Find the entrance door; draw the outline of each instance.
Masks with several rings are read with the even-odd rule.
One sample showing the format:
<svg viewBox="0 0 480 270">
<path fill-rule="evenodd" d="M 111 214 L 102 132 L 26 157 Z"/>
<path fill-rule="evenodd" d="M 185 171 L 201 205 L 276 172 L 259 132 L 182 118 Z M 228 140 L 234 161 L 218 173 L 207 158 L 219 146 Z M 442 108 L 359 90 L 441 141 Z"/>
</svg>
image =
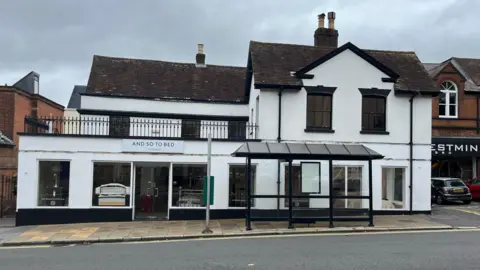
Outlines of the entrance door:
<svg viewBox="0 0 480 270">
<path fill-rule="evenodd" d="M 168 190 L 169 168 L 169 164 L 161 164 L 157 165 L 135 165 L 135 219 L 166 219 L 168 216 Z"/>
</svg>

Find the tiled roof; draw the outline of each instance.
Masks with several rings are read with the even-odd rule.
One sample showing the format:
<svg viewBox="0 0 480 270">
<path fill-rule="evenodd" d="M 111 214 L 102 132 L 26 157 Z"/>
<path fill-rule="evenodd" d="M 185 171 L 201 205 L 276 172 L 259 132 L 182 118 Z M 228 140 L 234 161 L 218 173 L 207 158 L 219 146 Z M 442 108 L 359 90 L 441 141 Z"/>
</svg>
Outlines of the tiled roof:
<svg viewBox="0 0 480 270">
<path fill-rule="evenodd" d="M 81 96 L 81 94 L 86 92 L 87 86 L 81 85 L 75 85 L 68 103 L 68 108 L 76 109 L 80 108 Z"/>
<path fill-rule="evenodd" d="M 434 78 L 450 63 L 455 67 L 466 80 L 464 86 L 465 91 L 480 92 L 480 59 L 462 58 L 453 57 L 446 60 L 441 63 L 436 64 L 430 63 L 424 63 L 424 65 L 427 70 L 432 78 Z"/>
<path fill-rule="evenodd" d="M 244 90 L 246 69 L 242 67 L 221 66 L 208 64 L 204 67 L 198 67 L 194 64 L 169 62 L 161 61 L 107 57 L 94 55 L 93 61 L 87 87 L 87 93 L 95 93 L 99 94 L 146 97 L 163 98 L 174 98 L 197 99 L 217 101 L 244 101 Z"/>
<path fill-rule="evenodd" d="M 272 84 L 295 85 L 302 85 L 302 80 L 290 74 L 299 70 L 319 59 L 336 49 L 336 48 L 319 47 L 302 45 L 267 43 L 251 41 L 250 46 L 250 55 L 255 84 Z M 408 91 L 412 90 L 438 92 L 438 91 L 428 73 L 414 52 L 392 51 L 368 50 L 362 50 L 388 68 L 400 76 L 395 84 L 395 89 Z"/>
<path fill-rule="evenodd" d="M 457 62 L 468 75 L 477 86 L 480 86 L 480 59 L 466 58 L 460 58 L 454 57 L 453 59 Z"/>
</svg>

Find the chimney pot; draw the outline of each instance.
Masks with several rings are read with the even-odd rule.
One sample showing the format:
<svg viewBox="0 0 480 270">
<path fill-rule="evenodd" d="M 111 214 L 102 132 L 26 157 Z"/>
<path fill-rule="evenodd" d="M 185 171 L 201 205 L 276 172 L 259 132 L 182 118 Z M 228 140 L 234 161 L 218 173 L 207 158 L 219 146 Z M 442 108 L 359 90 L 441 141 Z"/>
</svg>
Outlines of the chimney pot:
<svg viewBox="0 0 480 270">
<path fill-rule="evenodd" d="M 335 12 L 331 11 L 333 12 L 328 12 L 328 28 L 331 29 L 335 29 L 334 25 L 335 17 Z"/>
<path fill-rule="evenodd" d="M 199 67 L 205 67 L 205 59 L 206 57 L 204 53 L 204 44 L 198 44 L 198 51 L 196 55 L 196 66 Z"/>
<path fill-rule="evenodd" d="M 324 28 L 325 22 L 325 14 L 323 13 L 319 15 L 318 16 L 318 28 Z"/>
</svg>

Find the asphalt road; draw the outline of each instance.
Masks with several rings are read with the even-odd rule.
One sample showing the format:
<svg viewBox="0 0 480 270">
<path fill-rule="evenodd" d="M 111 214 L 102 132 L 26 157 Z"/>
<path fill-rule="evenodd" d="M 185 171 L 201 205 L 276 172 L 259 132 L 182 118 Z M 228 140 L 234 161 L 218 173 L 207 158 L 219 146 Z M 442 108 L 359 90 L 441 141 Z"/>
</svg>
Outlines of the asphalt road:
<svg viewBox="0 0 480 270">
<path fill-rule="evenodd" d="M 210 240 L 198 240 L 179 242 L 142 243 L 128 244 L 99 244 L 88 246 L 56 247 L 42 248 L 0 249 L 0 269 L 17 270 L 41 269 L 56 270 L 113 269 L 117 270 L 130 269 L 183 269 L 305 269 L 387 269 L 391 270 L 400 269 L 480 269 L 480 232 L 457 232 L 412 233 L 339 236 L 307 236 Z"/>
<path fill-rule="evenodd" d="M 443 205 L 432 204 L 432 215 L 428 215 L 428 218 L 436 222 L 452 226 L 476 226 L 474 227 L 480 226 L 480 202 L 472 202 L 469 206 L 461 203 L 451 203 Z"/>
</svg>

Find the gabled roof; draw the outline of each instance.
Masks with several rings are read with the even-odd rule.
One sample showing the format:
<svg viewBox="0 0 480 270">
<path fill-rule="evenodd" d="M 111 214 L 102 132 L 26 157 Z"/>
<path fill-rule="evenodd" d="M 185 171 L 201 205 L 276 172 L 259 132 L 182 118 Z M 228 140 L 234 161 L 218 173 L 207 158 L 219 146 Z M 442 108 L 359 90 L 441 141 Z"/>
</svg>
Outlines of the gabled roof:
<svg viewBox="0 0 480 270">
<path fill-rule="evenodd" d="M 14 142 L 0 131 L 0 147 L 11 147 L 15 146 Z"/>
<path fill-rule="evenodd" d="M 303 45 L 266 43 L 251 41 L 250 45 L 249 54 L 250 63 L 256 84 L 277 85 L 302 86 L 302 79 L 296 76 L 292 76 L 292 72 L 300 71 L 315 62 L 329 55 L 336 54 L 332 52 L 341 48 L 319 47 Z M 414 52 L 370 50 L 361 50 L 356 52 L 369 60 L 369 62 L 379 64 L 377 68 L 380 67 L 391 76 L 398 74 L 399 76 L 395 83 L 395 90 L 406 91 L 421 91 L 435 93 L 439 91 L 422 64 Z M 352 45 L 341 46 L 342 50 L 352 48 Z"/>
<path fill-rule="evenodd" d="M 452 64 L 454 68 L 458 71 L 463 78 L 465 78 L 465 91 L 476 92 L 480 92 L 480 59 L 464 58 L 452 57 L 440 63 L 436 64 L 430 63 L 425 63 L 424 65 L 432 79 L 435 78 L 448 64 Z"/>
<path fill-rule="evenodd" d="M 453 61 L 454 60 L 458 63 L 468 76 L 475 84 L 475 85 L 480 86 L 480 59 L 466 58 L 461 58 L 453 57 Z"/>
<path fill-rule="evenodd" d="M 121 96 L 167 98 L 178 98 L 199 100 L 245 102 L 244 89 L 246 68 L 242 67 L 207 65 L 203 67 L 198 67 L 194 64 L 149 60 L 108 57 L 94 55 L 86 93 Z"/>
<path fill-rule="evenodd" d="M 387 75 L 393 79 L 398 79 L 399 75 L 394 71 L 377 60 L 353 44 L 349 42 L 338 48 L 335 49 L 309 64 L 304 67 L 296 72 L 297 75 L 301 76 L 307 73 L 318 66 L 329 60 L 333 58 L 339 54 L 347 50 L 351 51 Z"/>
<path fill-rule="evenodd" d="M 81 96 L 81 94 L 85 93 L 87 89 L 87 86 L 81 85 L 75 85 L 68 103 L 68 108 L 76 109 L 80 108 Z"/>
</svg>

